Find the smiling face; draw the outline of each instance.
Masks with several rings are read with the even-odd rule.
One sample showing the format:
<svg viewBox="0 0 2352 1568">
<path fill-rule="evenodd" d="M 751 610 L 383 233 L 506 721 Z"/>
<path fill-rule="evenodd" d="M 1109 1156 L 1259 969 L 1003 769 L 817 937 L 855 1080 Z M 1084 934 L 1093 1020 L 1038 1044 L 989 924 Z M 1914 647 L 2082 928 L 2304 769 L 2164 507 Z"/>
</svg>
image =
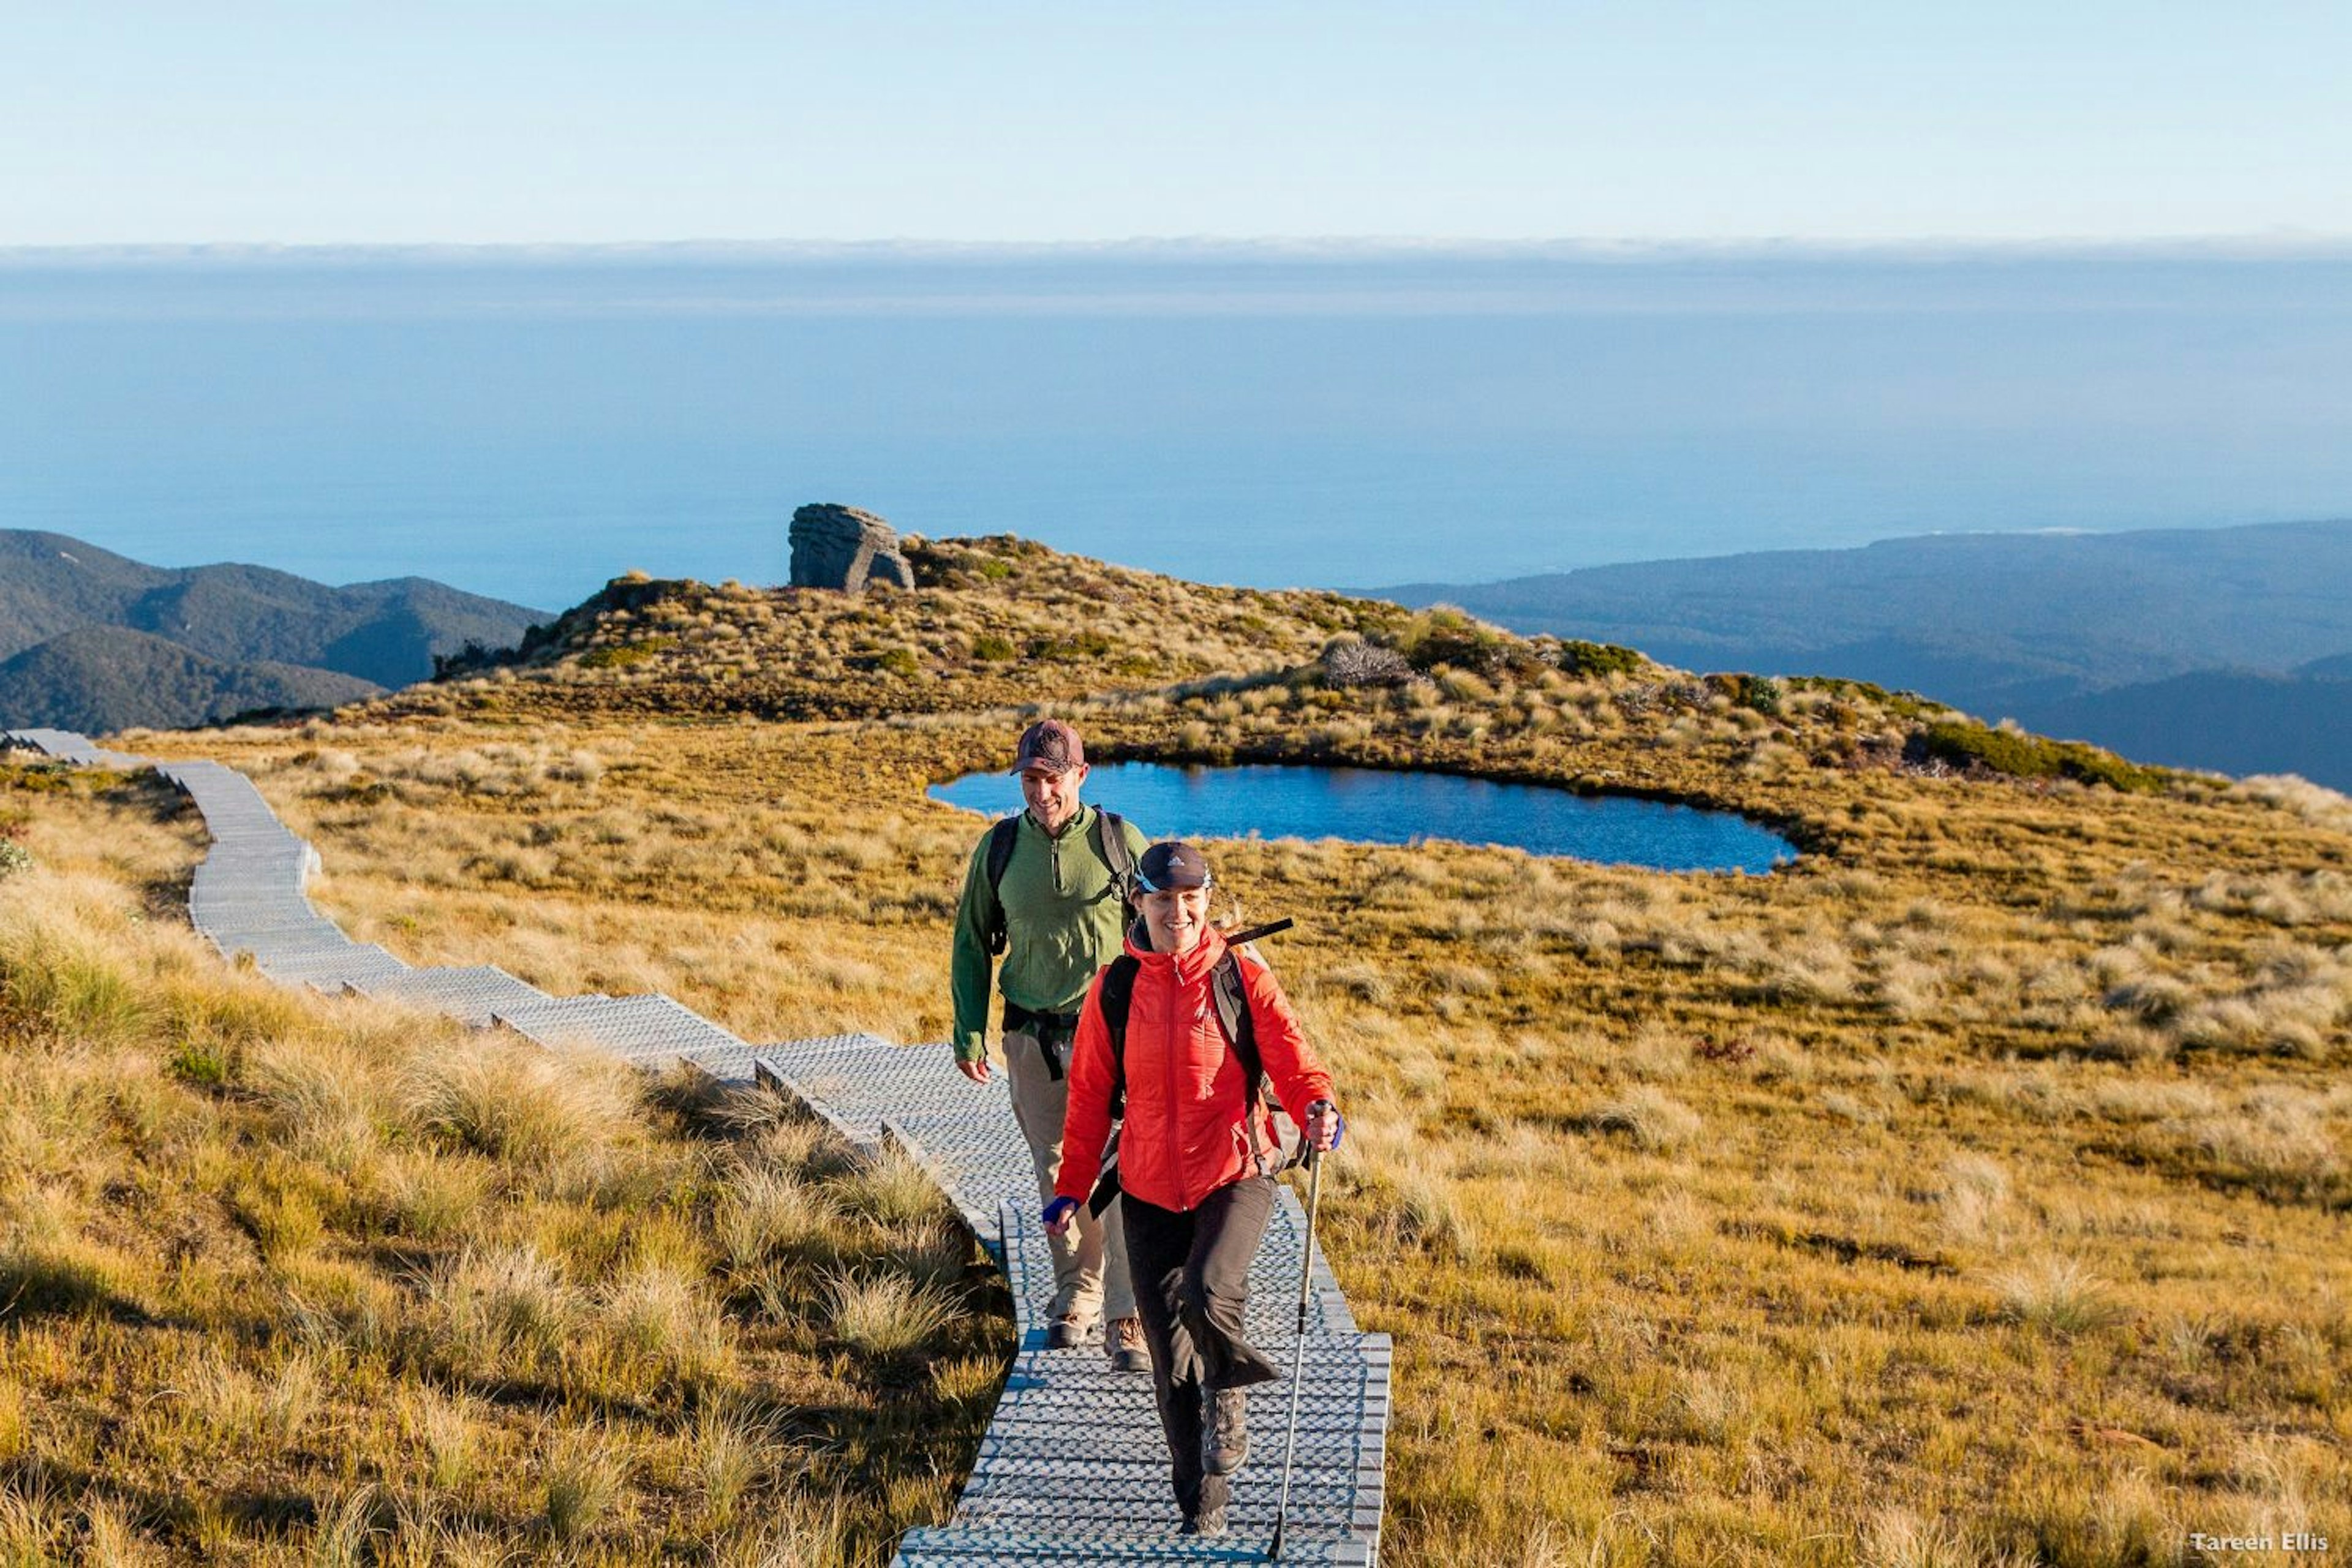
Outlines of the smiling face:
<svg viewBox="0 0 2352 1568">
<path fill-rule="evenodd" d="M 1139 900 L 1153 952 L 1181 954 L 1195 946 L 1209 927 L 1210 891 L 1205 888 L 1173 889 L 1146 894 Z"/>
<path fill-rule="evenodd" d="M 1049 833 L 1057 833 L 1079 812 L 1079 791 L 1089 768 L 1082 763 L 1058 771 L 1042 766 L 1026 769 L 1020 775 L 1022 792 L 1030 816 Z"/>
</svg>

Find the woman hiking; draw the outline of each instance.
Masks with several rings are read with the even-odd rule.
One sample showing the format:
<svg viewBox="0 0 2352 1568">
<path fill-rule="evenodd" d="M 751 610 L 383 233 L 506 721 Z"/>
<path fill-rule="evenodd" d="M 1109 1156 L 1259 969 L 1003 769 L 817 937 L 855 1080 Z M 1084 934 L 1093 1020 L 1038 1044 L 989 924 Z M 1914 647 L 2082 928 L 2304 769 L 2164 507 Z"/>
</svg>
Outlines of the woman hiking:
<svg viewBox="0 0 2352 1568">
<path fill-rule="evenodd" d="M 1176 841 L 1153 844 L 1136 863 L 1141 917 L 1128 932 L 1125 956 L 1096 977 L 1076 1031 L 1063 1159 L 1044 1222 L 1059 1235 L 1097 1187 L 1117 1096 L 1123 1088 L 1125 1121 L 1118 1157 L 1124 1236 L 1184 1534 L 1222 1533 L 1231 1482 L 1247 1455 L 1246 1388 L 1279 1374 L 1243 1334 L 1249 1268 L 1271 1215 L 1281 1158 L 1262 1086 L 1268 1081 L 1315 1150 L 1336 1148 L 1344 1129 L 1327 1071 L 1303 1037 L 1288 1002 L 1269 969 L 1231 948 L 1208 921 L 1211 871 L 1196 847 Z M 1227 1013 L 1243 1039 L 1228 1039 Z"/>
</svg>

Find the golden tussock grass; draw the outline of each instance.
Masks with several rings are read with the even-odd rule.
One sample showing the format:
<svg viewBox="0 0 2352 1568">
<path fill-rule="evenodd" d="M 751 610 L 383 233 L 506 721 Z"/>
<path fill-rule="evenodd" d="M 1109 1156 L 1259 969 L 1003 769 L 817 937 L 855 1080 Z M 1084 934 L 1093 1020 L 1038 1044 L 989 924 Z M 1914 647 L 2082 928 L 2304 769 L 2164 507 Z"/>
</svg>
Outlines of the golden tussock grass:
<svg viewBox="0 0 2352 1568">
<path fill-rule="evenodd" d="M 2188 1530 L 2223 1530 L 2287 1498 L 2315 1531 L 2352 1541 L 2352 1264 L 2347 964 L 2352 962 L 2352 806 L 2297 781 L 2164 780 L 2158 793 L 1975 776 L 1904 760 L 1926 704 L 1842 683 L 1786 683 L 1778 699 L 1648 666 L 1580 676 L 1543 646 L 1466 639 L 1461 662 L 1400 685 L 1334 689 L 1294 651 L 1327 630 L 1302 617 L 1248 658 L 1239 617 L 1276 618 L 1254 598 L 1186 588 L 1115 623 L 1062 605 L 1066 625 L 1156 647 L 1184 633 L 1160 617 L 1212 602 L 1235 662 L 1171 688 L 1158 670 L 1078 686 L 982 676 L 919 713 L 843 660 L 856 636 L 903 636 L 926 615 L 996 614 L 975 600 L 767 605 L 822 622 L 837 678 L 796 631 L 755 679 L 829 681 L 864 717 L 776 723 L 673 684 L 633 708 L 568 697 L 561 673 L 415 694 L 300 732 L 246 730 L 138 742 L 237 764 L 329 859 L 318 898 L 354 931 L 418 962 L 499 963 L 553 990 L 663 989 L 755 1040 L 866 1028 L 912 1040 L 946 1033 L 947 921 L 979 821 L 925 800 L 926 784 L 1002 762 L 1020 724 L 1047 710 L 1075 719 L 1099 756 L 1413 765 L 1745 810 L 1791 835 L 1806 858 L 1769 877 L 1668 875 L 1443 844 L 1408 849 L 1276 840 L 1214 846 L 1224 917 L 1300 920 L 1269 952 L 1345 1089 L 1351 1144 L 1326 1180 L 1327 1245 L 1361 1318 L 1400 1347 L 1387 1552 L 1404 1563 L 2192 1563 Z M 827 1290 L 880 1278 L 908 1296 L 938 1275 L 854 1260 L 844 1241 L 937 1222 L 889 1195 L 892 1174 L 824 1167 L 798 1129 L 738 1131 L 744 1181 L 709 1214 L 704 1266 L 781 1321 L 823 1321 Z M 962 1356 L 926 1386 L 979 1420 L 993 1393 L 987 1362 Z M 501 1167 L 487 1188 L 551 1203 L 550 1176 Z M 756 606 L 736 595 L 708 608 L 759 647 Z M 447 1130 L 432 1134 L 475 1171 L 491 1157 Z M 780 1198 L 758 1171 L 804 1179 L 814 1194 Z M 1036 705 L 950 712 L 1027 689 Z"/>
<path fill-rule="evenodd" d="M 151 911 L 143 889 L 183 884 L 197 847 L 188 826 L 142 787 L 95 779 L 29 790 L 0 769 L 0 804 L 35 798 L 28 837 L 36 866 L 8 878 L 0 921 L 0 1561 L 314 1563 L 769 1561 L 787 1548 L 814 1560 L 877 1563 L 907 1524 L 943 1518 L 955 1490 L 940 1456 L 974 1442 L 988 1405 L 924 1375 L 929 1365 L 1000 1367 L 1009 1331 L 995 1302 L 940 1261 L 937 1215 L 907 1202 L 893 1173 L 851 1215 L 830 1191 L 846 1159 L 813 1128 L 780 1129 L 774 1105 L 726 1102 L 697 1110 L 610 1060 L 565 1058 L 398 1008 L 295 995 L 224 965 L 185 926 Z M 847 1335 L 805 1309 L 840 1278 L 915 1280 L 889 1334 Z"/>
</svg>

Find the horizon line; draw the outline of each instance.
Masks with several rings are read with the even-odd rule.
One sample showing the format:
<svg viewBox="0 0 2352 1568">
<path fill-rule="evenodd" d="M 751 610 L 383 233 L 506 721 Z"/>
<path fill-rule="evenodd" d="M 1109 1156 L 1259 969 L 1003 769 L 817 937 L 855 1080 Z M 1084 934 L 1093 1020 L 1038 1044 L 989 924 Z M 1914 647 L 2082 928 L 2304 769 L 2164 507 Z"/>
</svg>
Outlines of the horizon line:
<svg viewBox="0 0 2352 1568">
<path fill-rule="evenodd" d="M 1810 237 L 1465 238 L 1401 236 L 1244 237 L 1179 236 L 1042 240 L 703 238 L 601 241 L 151 241 L 75 244 L 0 244 L 0 265 L 291 263 L 364 260 L 435 263 L 627 260 L 814 262 L 853 260 L 939 262 L 1042 259 L 1112 261 L 1179 258 L 1272 262 L 1462 259 L 1583 261 L 1872 259 L 1925 261 L 1981 258 L 2071 259 L 2153 258 L 2264 260 L 2352 259 L 2352 233 L 2273 231 L 2261 233 L 2136 237 Z"/>
</svg>

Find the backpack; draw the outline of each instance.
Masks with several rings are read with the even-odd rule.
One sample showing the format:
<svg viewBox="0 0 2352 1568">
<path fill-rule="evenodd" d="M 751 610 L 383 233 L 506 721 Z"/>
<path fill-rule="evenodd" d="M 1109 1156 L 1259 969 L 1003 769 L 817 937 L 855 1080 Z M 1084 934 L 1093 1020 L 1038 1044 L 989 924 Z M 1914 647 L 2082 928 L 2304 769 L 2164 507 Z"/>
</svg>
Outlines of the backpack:
<svg viewBox="0 0 2352 1568">
<path fill-rule="evenodd" d="M 1136 879 L 1131 853 L 1125 837 L 1123 820 L 1116 813 L 1097 808 L 1097 822 L 1088 837 L 1109 871 L 1122 905 L 1122 930 L 1132 923 L 1136 914 L 1135 902 Z M 1001 818 L 990 830 L 984 865 L 989 886 L 995 900 L 992 922 L 987 933 L 989 952 L 999 957 L 1005 952 L 1009 940 L 1002 900 L 1001 882 L 1015 850 L 1022 813 Z"/>
</svg>

